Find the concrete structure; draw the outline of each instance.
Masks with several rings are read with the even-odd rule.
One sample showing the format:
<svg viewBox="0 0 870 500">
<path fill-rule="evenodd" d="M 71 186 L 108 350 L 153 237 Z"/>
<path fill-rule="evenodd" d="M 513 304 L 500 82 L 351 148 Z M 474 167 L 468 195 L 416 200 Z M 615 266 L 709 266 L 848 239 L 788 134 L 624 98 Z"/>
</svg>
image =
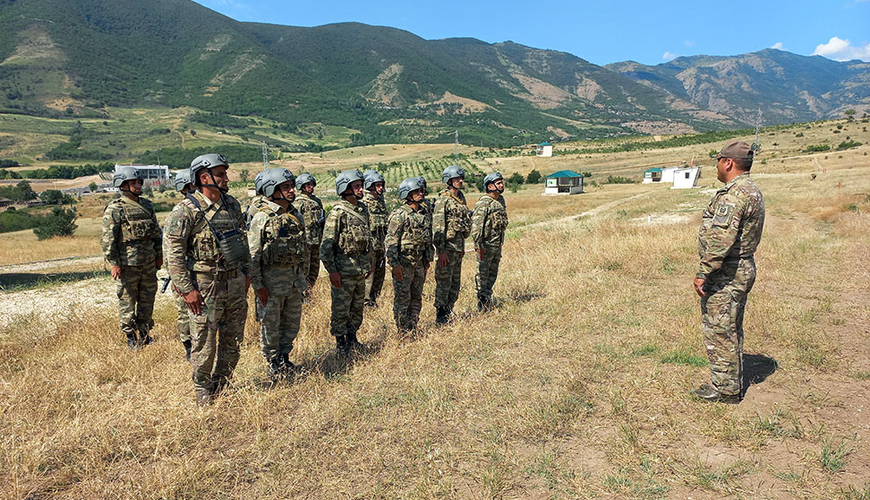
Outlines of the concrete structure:
<svg viewBox="0 0 870 500">
<path fill-rule="evenodd" d="M 120 165 L 116 164 L 114 172 L 118 172 L 121 167 L 129 166 L 133 166 L 142 172 L 144 180 L 143 184 L 150 185 L 169 184 L 171 178 L 169 168 L 167 165 L 136 165 L 132 164 L 128 165 Z"/>
<path fill-rule="evenodd" d="M 656 183 L 661 182 L 662 172 L 662 168 L 651 168 L 645 171 L 642 183 Z"/>
<path fill-rule="evenodd" d="M 546 177 L 545 191 L 544 195 L 575 194 L 583 193 L 583 176 L 575 172 L 566 170 L 557 172 Z"/>
<path fill-rule="evenodd" d="M 543 142 L 538 145 L 536 149 L 536 155 L 539 157 L 553 157 L 553 146 L 547 142 Z"/>
<path fill-rule="evenodd" d="M 677 168 L 673 174 L 673 189 L 683 189 L 695 187 L 700 176 L 700 167 L 696 166 L 691 167 Z"/>
<path fill-rule="evenodd" d="M 684 167 L 679 167 L 673 166 L 675 167 L 663 167 L 661 170 L 662 174 L 661 175 L 661 182 L 666 183 L 673 183 L 674 179 L 674 172 L 679 169 Z"/>
</svg>

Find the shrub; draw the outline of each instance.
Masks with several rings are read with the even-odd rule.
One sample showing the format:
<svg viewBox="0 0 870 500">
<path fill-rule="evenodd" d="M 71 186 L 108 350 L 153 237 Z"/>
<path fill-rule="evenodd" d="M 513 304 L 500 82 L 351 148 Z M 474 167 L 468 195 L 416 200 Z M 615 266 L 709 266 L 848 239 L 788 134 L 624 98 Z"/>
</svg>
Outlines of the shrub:
<svg viewBox="0 0 870 500">
<path fill-rule="evenodd" d="M 533 169 L 534 170 L 530 171 L 526 179 L 526 184 L 537 184 L 543 181 L 543 177 L 537 170 Z"/>
<path fill-rule="evenodd" d="M 33 231 L 39 240 L 49 239 L 56 236 L 72 236 L 77 226 L 74 222 L 77 216 L 75 209 L 65 209 L 61 207 L 54 207 L 50 215 L 43 218 L 38 226 L 33 229 Z"/>
</svg>

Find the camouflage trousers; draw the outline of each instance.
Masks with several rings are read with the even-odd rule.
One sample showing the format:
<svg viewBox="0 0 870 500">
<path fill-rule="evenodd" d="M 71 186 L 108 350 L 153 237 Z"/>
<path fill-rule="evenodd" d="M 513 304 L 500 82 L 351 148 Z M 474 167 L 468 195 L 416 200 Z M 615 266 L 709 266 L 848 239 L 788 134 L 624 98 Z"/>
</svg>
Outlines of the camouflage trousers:
<svg viewBox="0 0 870 500">
<path fill-rule="evenodd" d="M 189 309 L 182 296 L 175 291 L 174 285 L 171 290 L 174 295 L 177 311 L 176 328 L 181 342 L 190 341 L 191 337 L 190 330 L 189 313 Z"/>
<path fill-rule="evenodd" d="M 501 258 L 501 247 L 485 247 L 486 252 L 481 260 L 478 256 L 478 269 L 475 277 L 476 293 L 479 301 L 487 304 L 492 302 L 493 288 L 497 278 L 499 265 Z"/>
<path fill-rule="evenodd" d="M 117 294 L 119 301 L 119 320 L 121 332 L 129 339 L 137 340 L 139 334 L 144 338 L 153 326 L 152 318 L 157 286 L 156 266 L 153 262 L 149 265 L 137 266 L 121 266 L 121 273 L 117 286 Z"/>
<path fill-rule="evenodd" d="M 738 262 L 724 264 L 722 268 L 710 275 L 704 285 L 706 296 L 701 299 L 702 327 L 705 345 L 710 364 L 712 385 L 723 395 L 740 395 L 742 390 L 743 362 L 743 320 L 748 294 L 752 288 L 756 277 L 756 267 L 753 259 L 743 259 Z"/>
<path fill-rule="evenodd" d="M 384 250 L 374 250 L 371 255 L 374 266 L 373 270 L 366 282 L 365 297 L 365 305 L 370 306 L 375 306 L 382 289 L 384 281 L 386 268 L 384 260 L 385 253 Z"/>
<path fill-rule="evenodd" d="M 456 252 L 447 251 L 448 262 L 445 267 L 439 267 L 436 263 L 435 272 L 435 277 L 436 285 L 434 306 L 437 308 L 445 308 L 449 311 L 452 311 L 459 294 L 461 286 L 461 274 L 462 260 L 465 252 L 461 251 Z"/>
<path fill-rule="evenodd" d="M 320 268 L 321 264 L 319 251 L 320 251 L 319 245 L 311 245 L 303 255 L 302 258 L 305 265 L 304 273 L 306 277 L 307 284 L 309 289 L 313 287 L 320 272 Z"/>
<path fill-rule="evenodd" d="M 269 290 L 270 296 L 265 306 L 259 303 L 259 298 L 254 298 L 257 303 L 257 313 L 261 331 L 261 345 L 263 356 L 268 360 L 272 360 L 290 353 L 299 330 L 301 321 L 302 295 L 300 288 L 304 290 L 305 282 L 304 269 L 292 268 L 270 268 L 264 272 L 265 288 Z"/>
<path fill-rule="evenodd" d="M 399 332 L 411 331 L 416 328 L 422 307 L 422 295 L 426 277 L 426 268 L 422 264 L 413 266 L 404 266 L 404 275 L 401 281 L 393 277 L 394 293 L 394 303 L 393 310 L 395 322 Z"/>
<path fill-rule="evenodd" d="M 204 302 L 200 315 L 189 314 L 192 346 L 191 353 L 192 376 L 196 391 L 213 391 L 216 383 L 230 378 L 239 359 L 248 307 L 245 285 L 245 276 L 239 271 L 231 271 L 228 277 L 203 273 L 192 273 L 197 287 L 203 297 Z"/>
<path fill-rule="evenodd" d="M 331 313 L 330 330 L 332 335 L 337 337 L 345 335 L 356 334 L 362 325 L 365 289 L 365 274 L 357 275 L 341 275 L 341 288 L 331 287 Z"/>
</svg>

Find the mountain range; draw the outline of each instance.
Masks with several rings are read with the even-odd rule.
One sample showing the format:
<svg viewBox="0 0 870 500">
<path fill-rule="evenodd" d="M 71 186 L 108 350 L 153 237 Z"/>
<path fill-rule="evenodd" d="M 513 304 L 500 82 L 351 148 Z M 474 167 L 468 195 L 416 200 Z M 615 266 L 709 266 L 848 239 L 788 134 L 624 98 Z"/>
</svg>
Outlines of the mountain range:
<svg viewBox="0 0 870 500">
<path fill-rule="evenodd" d="M 870 110 L 870 62 L 835 62 L 818 56 L 808 57 L 772 49 L 726 57 L 703 56 L 683 57 L 653 67 L 630 61 L 598 66 L 569 53 L 533 48 L 510 42 L 491 44 L 470 38 L 427 40 L 398 29 L 346 23 L 307 28 L 239 22 L 187 0 L 0 0 L 0 112 L 66 117 L 104 116 L 110 107 L 188 106 L 215 113 L 270 118 L 291 128 L 313 123 L 344 126 L 359 132 L 351 136 L 354 144 L 449 141 L 457 129 L 466 141 L 495 145 L 531 141 L 593 138 L 630 133 L 666 134 L 754 126 L 761 108 L 764 125 L 838 117 L 847 109 Z"/>
</svg>

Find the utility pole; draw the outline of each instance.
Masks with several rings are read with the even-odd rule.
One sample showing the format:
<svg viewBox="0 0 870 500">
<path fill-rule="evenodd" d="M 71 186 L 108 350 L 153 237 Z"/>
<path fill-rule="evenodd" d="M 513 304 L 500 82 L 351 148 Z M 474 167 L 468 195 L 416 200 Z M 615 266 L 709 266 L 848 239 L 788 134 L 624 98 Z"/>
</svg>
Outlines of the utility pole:
<svg viewBox="0 0 870 500">
<path fill-rule="evenodd" d="M 762 111 L 759 106 L 757 121 L 756 119 L 756 129 L 755 140 L 753 146 L 753 151 L 760 149 L 759 136 L 760 126 L 762 118 Z"/>
<path fill-rule="evenodd" d="M 455 139 L 454 156 L 454 160 L 456 165 L 458 166 L 459 165 L 459 161 L 458 154 L 459 156 L 458 149 L 459 145 L 458 136 L 458 130 L 456 130 L 455 133 Z"/>
<path fill-rule="evenodd" d="M 263 140 L 262 144 L 263 166 L 263 170 L 265 170 L 269 168 L 269 152 L 267 144 Z"/>
</svg>

